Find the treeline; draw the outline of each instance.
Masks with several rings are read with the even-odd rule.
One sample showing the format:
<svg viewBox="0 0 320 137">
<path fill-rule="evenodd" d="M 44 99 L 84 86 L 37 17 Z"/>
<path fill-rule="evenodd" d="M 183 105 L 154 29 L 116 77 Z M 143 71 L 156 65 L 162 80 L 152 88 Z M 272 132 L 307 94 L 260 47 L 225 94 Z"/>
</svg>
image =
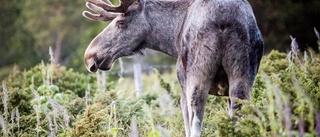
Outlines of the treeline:
<svg viewBox="0 0 320 137">
<path fill-rule="evenodd" d="M 267 52 L 272 49 L 276 49 L 282 51 L 288 51 L 290 42 L 290 35 L 296 38 L 302 50 L 304 50 L 309 47 L 314 50 L 319 51 L 316 37 L 314 31 L 315 27 L 318 31 L 320 28 L 320 1 L 318 0 L 249 0 L 253 7 L 258 23 L 263 35 L 265 42 L 265 48 Z"/>
<path fill-rule="evenodd" d="M 1 47 L 0 52 L 0 56 L 1 60 L 0 65 L 1 73 L 4 73 L 11 69 L 13 64 L 17 64 L 21 69 L 30 67 L 41 62 L 41 60 L 49 61 L 49 47 L 52 47 L 52 51 L 55 56 L 54 60 L 58 63 L 82 70 L 83 68 L 83 53 L 90 40 L 106 26 L 106 23 L 93 22 L 82 17 L 82 11 L 86 9 L 84 0 L 69 1 L 67 0 L 49 0 L 51 1 L 35 0 L 26 1 L 20 0 L 10 0 L 12 1 L 1 2 L 0 9 L 1 9 L 0 16 L 0 43 Z"/>
<path fill-rule="evenodd" d="M 20 0 L 12 0 L 1 2 L 0 9 L 0 59 L 0 71 L 2 74 L 12 69 L 13 64 L 17 64 L 21 69 L 33 66 L 43 60 L 48 60 L 49 56 L 48 51 L 50 46 L 55 56 L 55 61 L 63 65 L 74 68 L 77 70 L 84 70 L 83 59 L 83 54 L 87 46 L 94 36 L 98 34 L 107 24 L 87 20 L 81 16 L 82 11 L 86 9 L 84 0 L 71 1 L 67 0 L 52 0 L 48 1 L 40 0 L 30 0 L 26 1 Z M 278 49 L 284 51 L 290 48 L 290 35 L 296 37 L 299 44 L 303 46 L 307 45 L 317 50 L 316 38 L 313 31 L 313 27 L 320 29 L 320 0 L 250 0 L 256 15 L 258 23 L 265 39 L 266 51 L 270 51 L 270 49 Z"/>
</svg>

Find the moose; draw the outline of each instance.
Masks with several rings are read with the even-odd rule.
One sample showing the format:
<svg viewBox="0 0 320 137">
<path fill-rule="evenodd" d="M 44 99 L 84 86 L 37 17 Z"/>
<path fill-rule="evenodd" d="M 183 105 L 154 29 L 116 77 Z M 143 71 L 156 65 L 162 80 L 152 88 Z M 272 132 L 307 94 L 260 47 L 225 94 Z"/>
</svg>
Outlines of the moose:
<svg viewBox="0 0 320 137">
<path fill-rule="evenodd" d="M 162 52 L 171 56 L 177 59 L 176 68 L 178 79 L 182 89 L 181 100 L 180 100 L 184 121 L 185 131 L 187 137 L 196 137 L 201 136 L 201 129 L 206 101 L 209 94 L 219 96 L 228 96 L 229 115 L 233 117 L 237 110 L 242 108 L 242 106 L 239 100 L 250 100 L 251 91 L 259 66 L 263 51 L 263 40 L 259 29 L 250 3 L 246 0 L 121 0 L 119 5 L 114 5 L 108 0 L 86 0 L 86 6 L 95 13 L 84 11 L 83 16 L 95 21 L 111 21 L 109 25 L 99 34 L 94 38 L 86 50 L 84 56 L 86 68 L 91 72 L 96 72 L 98 69 L 106 71 L 111 69 L 114 61 L 121 57 L 134 55 L 140 53 L 147 48 Z"/>
</svg>

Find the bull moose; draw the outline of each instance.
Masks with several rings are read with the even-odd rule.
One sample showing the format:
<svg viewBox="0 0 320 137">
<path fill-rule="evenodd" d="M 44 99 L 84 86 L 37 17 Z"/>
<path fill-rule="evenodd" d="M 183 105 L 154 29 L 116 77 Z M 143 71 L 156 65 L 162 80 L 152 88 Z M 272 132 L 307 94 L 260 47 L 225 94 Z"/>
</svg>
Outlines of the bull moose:
<svg viewBox="0 0 320 137">
<path fill-rule="evenodd" d="M 120 5 L 116 6 L 107 0 L 85 0 L 87 7 L 96 13 L 85 11 L 82 14 L 89 19 L 101 21 L 111 21 L 111 23 L 99 34 L 94 38 L 86 50 L 84 57 L 86 68 L 91 72 L 96 72 L 98 69 L 103 70 L 110 70 L 114 61 L 121 57 L 133 55 L 142 51 L 147 48 L 159 51 L 169 55 L 177 59 L 176 67 L 178 79 L 182 88 L 181 101 L 180 99 L 184 121 L 186 136 L 197 137 L 201 135 L 201 128 L 204 112 L 204 108 L 208 94 L 220 96 L 229 96 L 229 115 L 232 117 L 237 109 L 241 109 L 241 104 L 237 99 L 250 100 L 252 86 L 259 67 L 260 62 L 263 52 L 263 40 L 250 4 L 245 0 L 120 0 Z"/>
</svg>

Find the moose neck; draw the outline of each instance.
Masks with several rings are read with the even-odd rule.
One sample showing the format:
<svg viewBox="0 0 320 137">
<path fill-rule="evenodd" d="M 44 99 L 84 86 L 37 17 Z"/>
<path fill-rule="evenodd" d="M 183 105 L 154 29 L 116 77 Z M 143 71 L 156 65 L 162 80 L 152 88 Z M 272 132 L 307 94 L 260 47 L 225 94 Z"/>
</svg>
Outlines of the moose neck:
<svg viewBox="0 0 320 137">
<path fill-rule="evenodd" d="M 185 17 L 187 14 L 188 6 L 188 2 L 183 0 L 178 1 L 172 0 L 151 0 L 146 3 L 145 8 L 146 14 L 145 12 L 146 17 L 149 21 L 151 28 L 151 34 L 148 35 L 146 40 L 148 48 L 162 52 L 171 56 L 177 58 L 178 54 L 177 48 L 178 44 L 175 44 L 177 40 L 183 24 Z"/>
</svg>

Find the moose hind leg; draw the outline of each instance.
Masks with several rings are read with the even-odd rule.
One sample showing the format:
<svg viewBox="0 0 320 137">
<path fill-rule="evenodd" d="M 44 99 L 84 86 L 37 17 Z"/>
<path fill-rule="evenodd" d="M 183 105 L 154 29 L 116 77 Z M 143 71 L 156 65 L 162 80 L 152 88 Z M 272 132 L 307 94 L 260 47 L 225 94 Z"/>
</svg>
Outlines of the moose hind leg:
<svg viewBox="0 0 320 137">
<path fill-rule="evenodd" d="M 232 117 L 234 117 L 233 116 L 237 110 L 241 109 L 242 105 L 238 100 L 248 100 L 250 99 L 251 91 L 251 86 L 252 86 L 248 80 L 244 80 L 243 78 L 238 78 L 236 79 L 232 79 L 228 82 L 230 82 L 229 93 L 229 97 L 231 98 L 227 101 L 229 101 L 229 116 Z"/>
<path fill-rule="evenodd" d="M 231 118 L 234 114 L 236 110 L 241 109 L 242 105 L 238 100 L 250 100 L 252 87 L 258 70 L 259 62 L 261 57 L 259 56 L 250 56 L 247 54 L 241 54 L 237 56 L 239 57 L 233 58 L 226 58 L 230 60 L 225 61 L 223 62 L 227 62 L 230 64 L 224 64 L 226 72 L 228 76 L 229 88 L 229 114 Z M 257 58 L 255 62 L 250 61 L 254 59 L 256 58 Z"/>
<path fill-rule="evenodd" d="M 241 47 L 243 48 L 237 50 L 238 52 L 234 51 L 232 55 L 230 55 L 225 58 L 224 57 L 223 65 L 226 71 L 228 77 L 229 87 L 229 114 L 231 118 L 234 115 L 236 110 L 241 109 L 242 105 L 238 100 L 250 100 L 251 95 L 251 91 L 257 70 L 257 65 L 259 64 L 252 65 L 254 64 L 249 61 L 253 59 L 250 57 L 248 52 L 246 52 L 246 47 Z"/>
</svg>

